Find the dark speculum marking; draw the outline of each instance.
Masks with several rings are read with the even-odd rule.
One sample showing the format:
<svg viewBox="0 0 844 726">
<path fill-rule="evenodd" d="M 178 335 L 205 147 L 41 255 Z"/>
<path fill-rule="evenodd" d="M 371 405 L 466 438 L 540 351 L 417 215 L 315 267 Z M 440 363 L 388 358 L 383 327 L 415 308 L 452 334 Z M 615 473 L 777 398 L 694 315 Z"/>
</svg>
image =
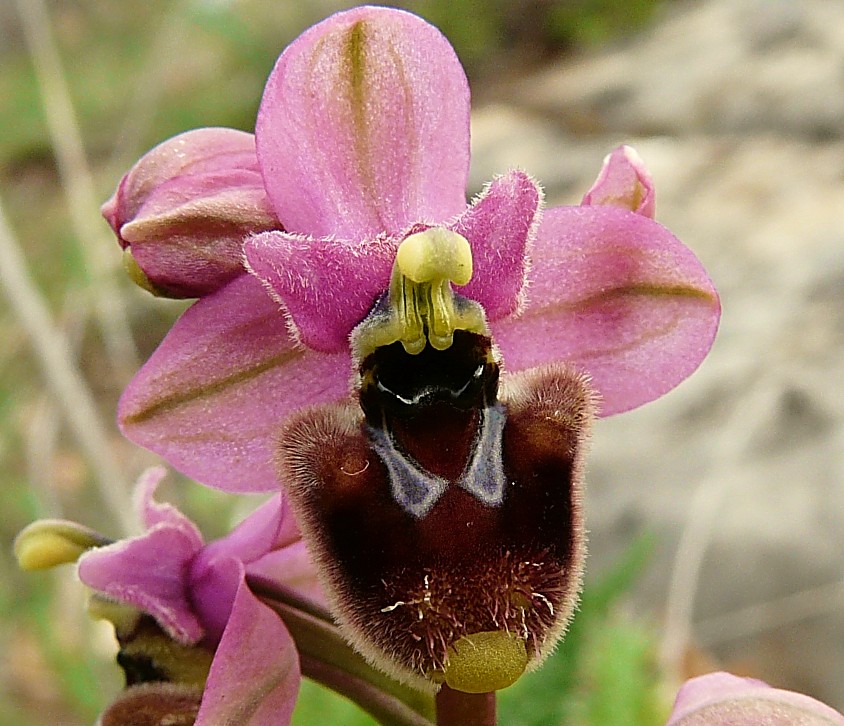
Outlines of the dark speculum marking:
<svg viewBox="0 0 844 726">
<path fill-rule="evenodd" d="M 415 675 L 436 679 L 448 661 L 448 648 L 460 637 L 486 631 L 506 631 L 523 637 L 532 660 L 546 656 L 568 623 L 580 588 L 584 543 L 580 496 L 584 450 L 593 413 L 593 396 L 583 376 L 560 364 L 513 377 L 512 394 L 497 395 L 499 371 L 488 337 L 457 330 L 452 348 L 410 356 L 397 344 L 380 348 L 361 363 L 360 409 L 353 403 L 322 407 L 302 414 L 285 428 L 279 442 L 278 466 L 337 613 L 359 650 L 393 674 L 405 680 Z"/>
</svg>

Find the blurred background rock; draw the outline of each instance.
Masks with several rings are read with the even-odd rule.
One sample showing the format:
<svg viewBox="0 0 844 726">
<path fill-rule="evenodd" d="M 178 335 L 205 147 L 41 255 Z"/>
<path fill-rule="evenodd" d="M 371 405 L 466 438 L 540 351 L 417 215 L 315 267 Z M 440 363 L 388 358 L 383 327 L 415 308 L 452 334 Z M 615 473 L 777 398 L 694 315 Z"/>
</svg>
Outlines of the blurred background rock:
<svg viewBox="0 0 844 726">
<path fill-rule="evenodd" d="M 721 291 L 724 317 L 713 352 L 694 376 L 666 397 L 641 409 L 598 424 L 589 473 L 590 583 L 624 559 L 634 544 L 648 535 L 653 549 L 622 608 L 631 628 L 643 627 L 668 692 L 672 679 L 720 666 L 806 692 L 844 710 L 844 238 L 844 5 L 838 0 L 498 1 L 409 0 L 403 5 L 437 23 L 455 45 L 469 73 L 474 97 L 472 191 L 507 167 L 520 166 L 544 183 L 549 203 L 576 203 L 595 177 L 604 154 L 621 142 L 633 144 L 655 175 L 658 218 L 699 255 Z M 251 130 L 263 84 L 279 51 L 304 28 L 347 3 L 252 0 L 55 0 L 46 7 L 99 202 L 108 196 L 122 173 L 142 152 L 166 137 L 197 126 L 222 125 Z M 42 92 L 17 8 L 36 0 L 0 3 L 0 199 L 36 282 L 73 347 L 127 480 L 153 458 L 122 441 L 112 422 L 117 398 L 132 371 L 131 355 L 120 365 L 93 319 L 105 302 L 95 294 L 110 285 L 127 308 L 139 361 L 150 353 L 185 304 L 151 299 L 122 278 L 118 250 L 96 213 L 61 177 L 45 117 Z M 84 619 L 84 595 L 71 574 L 21 576 L 6 545 L 0 555 L 0 722 L 85 724 L 119 684 L 110 632 Z M 117 536 L 116 523 L 92 482 L 94 474 L 42 378 L 27 334 L 4 297 L 0 313 L 0 427 L 2 542 L 37 516 L 76 518 Z M 166 493 L 189 509 L 210 536 L 225 531 L 246 505 L 196 487 L 170 487 Z M 74 213 L 96 223 L 96 239 L 84 239 Z"/>
</svg>

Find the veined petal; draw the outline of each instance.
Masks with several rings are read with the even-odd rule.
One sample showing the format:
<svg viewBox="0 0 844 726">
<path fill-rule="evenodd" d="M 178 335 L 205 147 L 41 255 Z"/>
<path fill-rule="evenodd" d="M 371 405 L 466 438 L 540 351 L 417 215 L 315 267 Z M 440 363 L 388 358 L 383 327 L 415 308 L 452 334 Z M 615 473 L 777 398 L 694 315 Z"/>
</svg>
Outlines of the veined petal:
<svg viewBox="0 0 844 726">
<path fill-rule="evenodd" d="M 380 238 L 367 242 L 354 242 L 328 238 L 317 239 L 279 232 L 268 232 L 251 238 L 245 243 L 244 252 L 248 268 L 268 289 L 290 315 L 301 343 L 312 349 L 332 353 L 348 349 L 350 332 L 369 312 L 378 298 L 388 287 L 397 245 L 393 240 Z"/>
<path fill-rule="evenodd" d="M 692 252 L 660 225 L 640 215 L 605 206 L 552 208 L 545 212 L 533 250 L 533 266 L 529 274 L 528 305 L 523 315 L 494 322 L 491 327 L 508 370 L 517 371 L 555 360 L 566 360 L 589 374 L 602 399 L 602 416 L 618 413 L 639 406 L 669 391 L 696 369 L 710 348 L 718 326 L 721 306 L 713 284 Z"/>
<path fill-rule="evenodd" d="M 632 147 L 623 144 L 605 157 L 601 171 L 595 182 L 582 200 L 582 205 L 605 205 L 614 206 L 629 210 L 650 218 L 655 216 L 655 192 L 652 178 L 643 161 Z"/>
<path fill-rule="evenodd" d="M 806 726 L 844 726 L 844 716 L 828 706 L 806 695 L 774 688 L 759 680 L 734 676 L 720 671 L 688 680 L 679 691 L 671 716 L 666 726 L 755 726 L 760 723 L 769 726 L 790 726 L 797 723 Z"/>
<path fill-rule="evenodd" d="M 117 416 L 127 438 L 160 454 L 178 470 L 210 486 L 233 492 L 270 491 L 278 488 L 271 465 L 271 443 L 277 429 L 291 412 L 307 405 L 339 399 L 347 395 L 351 365 L 349 352 L 325 356 L 295 347 L 288 333 L 285 319 L 258 281 L 246 274 L 215 293 L 196 302 L 179 320 L 159 347 L 123 393 Z"/>
<path fill-rule="evenodd" d="M 185 577 L 189 563 L 202 546 L 202 541 L 181 528 L 161 523 L 142 536 L 117 542 L 106 547 L 91 550 L 80 557 L 78 572 L 82 583 L 119 602 L 131 605 L 151 615 L 177 641 L 188 644 L 196 643 L 204 636 L 204 630 L 193 610 Z"/>
<path fill-rule="evenodd" d="M 196 722 L 197 726 L 217 726 L 221 724 L 240 724 L 247 726 L 284 725 L 289 723 L 301 680 L 298 656 L 292 639 L 282 621 L 275 613 L 257 599 L 241 579 L 229 621 L 215 655 Z"/>
<path fill-rule="evenodd" d="M 535 236 L 541 210 L 542 193 L 536 183 L 524 172 L 514 170 L 493 180 L 484 191 L 451 227 L 469 241 L 473 255 L 473 275 L 471 281 L 460 289 L 460 293 L 481 303 L 489 320 L 495 320 L 513 313 L 520 308 L 527 267 L 527 251 Z"/>
<path fill-rule="evenodd" d="M 439 31 L 411 13 L 386 8 L 362 7 L 336 14 L 305 32 L 283 52 L 268 80 L 256 124 L 258 156 L 267 191 L 284 229 L 305 234 L 360 239 L 386 232 L 395 233 L 418 221 L 442 222 L 464 208 L 469 156 L 469 92 L 466 77 L 452 47 Z"/>
</svg>

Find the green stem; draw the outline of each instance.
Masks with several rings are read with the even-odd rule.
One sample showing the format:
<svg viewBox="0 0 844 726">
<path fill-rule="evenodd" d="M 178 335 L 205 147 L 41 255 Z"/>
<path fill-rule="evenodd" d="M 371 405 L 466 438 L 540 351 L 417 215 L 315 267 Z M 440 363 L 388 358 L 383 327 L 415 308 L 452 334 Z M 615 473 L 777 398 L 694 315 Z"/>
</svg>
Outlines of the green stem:
<svg viewBox="0 0 844 726">
<path fill-rule="evenodd" d="M 495 692 L 472 694 L 460 692 L 443 685 L 436 697 L 436 726 L 496 726 L 496 697 Z"/>
<path fill-rule="evenodd" d="M 328 612 L 319 606 L 298 596 L 295 592 L 258 578 L 247 577 L 248 584 L 255 594 L 282 617 L 295 642 L 299 652 L 303 675 L 327 686 L 356 703 L 380 722 L 392 726 L 431 726 L 434 722 L 434 699 L 430 693 L 424 693 L 395 681 L 374 668 L 349 646 Z"/>
</svg>

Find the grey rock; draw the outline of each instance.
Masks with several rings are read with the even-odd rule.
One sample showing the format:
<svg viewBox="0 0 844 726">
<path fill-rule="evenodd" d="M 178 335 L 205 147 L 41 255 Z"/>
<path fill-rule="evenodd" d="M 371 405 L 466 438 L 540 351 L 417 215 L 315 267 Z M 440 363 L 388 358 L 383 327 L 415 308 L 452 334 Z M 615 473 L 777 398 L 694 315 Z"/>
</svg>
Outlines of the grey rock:
<svg viewBox="0 0 844 726">
<path fill-rule="evenodd" d="M 635 146 L 653 173 L 657 191 L 657 217 L 698 254 L 719 288 L 724 310 L 721 331 L 711 354 L 695 374 L 674 391 L 642 409 L 598 422 L 589 472 L 590 571 L 601 572 L 645 531 L 656 532 L 660 543 L 634 601 L 662 623 L 680 538 L 711 515 L 702 532 L 703 555 L 691 609 L 691 636 L 725 665 L 749 669 L 778 686 L 800 689 L 844 710 L 844 145 L 844 4 L 837 0 L 710 0 L 672 4 L 669 13 L 646 34 L 610 51 L 564 61 L 506 89 L 506 99 L 477 110 L 474 120 L 473 186 L 513 165 L 522 167 L 545 183 L 548 204 L 577 203 L 594 179 L 604 155 L 622 140 Z"/>
</svg>

